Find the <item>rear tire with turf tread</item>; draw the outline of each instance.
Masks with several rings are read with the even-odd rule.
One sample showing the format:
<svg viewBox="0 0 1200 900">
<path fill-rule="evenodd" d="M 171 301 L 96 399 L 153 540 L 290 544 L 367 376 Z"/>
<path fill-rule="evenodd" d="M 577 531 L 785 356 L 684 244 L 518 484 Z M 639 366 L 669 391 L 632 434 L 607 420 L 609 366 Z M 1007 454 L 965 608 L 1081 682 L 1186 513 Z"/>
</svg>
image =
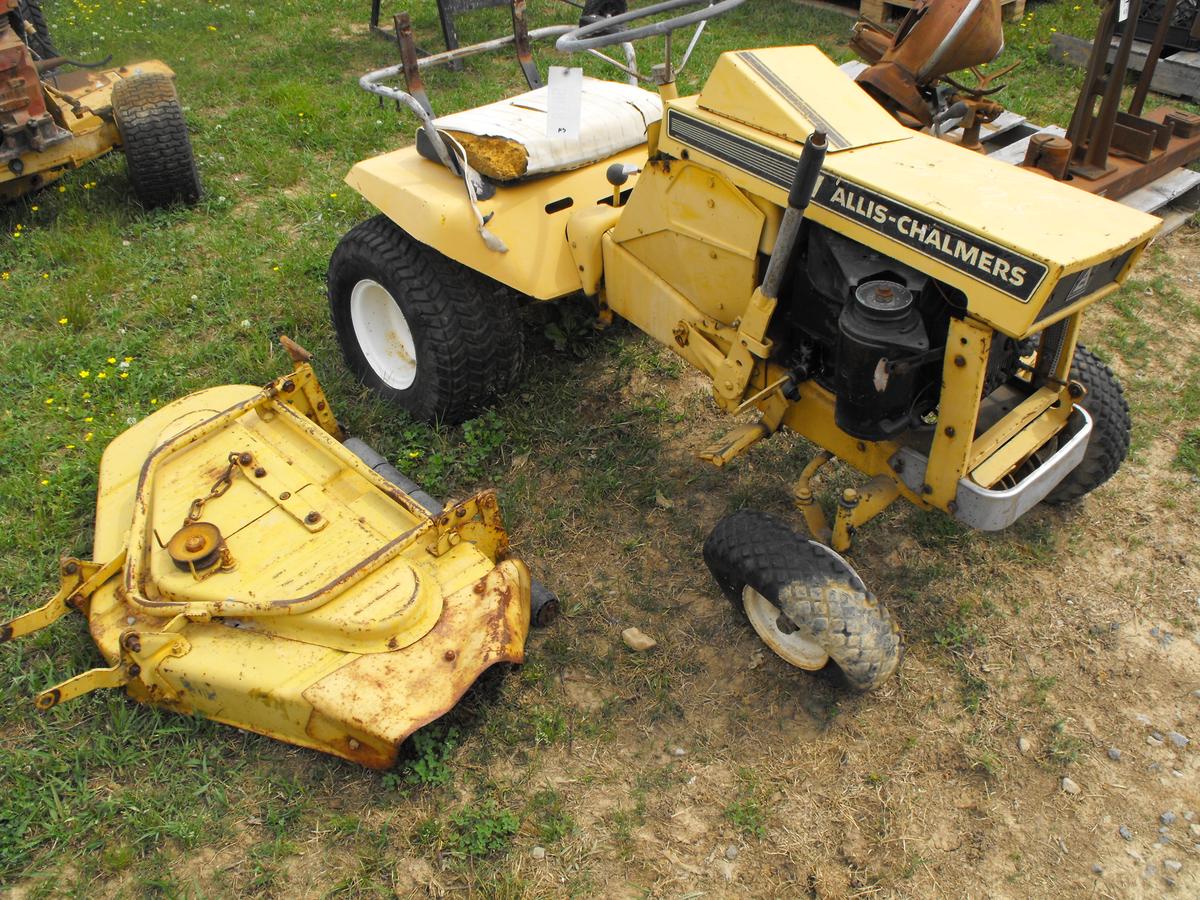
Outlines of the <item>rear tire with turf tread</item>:
<svg viewBox="0 0 1200 900">
<path fill-rule="evenodd" d="M 128 176 L 138 200 L 147 209 L 159 208 L 178 202 L 193 204 L 200 198 L 201 187 L 185 120 L 172 79 L 163 73 L 134 74 L 117 81 L 112 90 L 112 107 L 126 156 Z"/>
<path fill-rule="evenodd" d="M 780 609 L 793 625 L 810 633 L 814 641 L 822 646 L 853 688 L 863 691 L 875 688 L 897 671 L 903 647 L 899 630 L 888 609 L 868 591 L 860 578 L 825 547 L 801 536 L 779 518 L 760 512 L 744 509 L 720 520 L 705 541 L 703 555 L 713 577 L 739 613 L 743 615 L 743 589 L 748 585 Z"/>
<path fill-rule="evenodd" d="M 1047 496 L 1044 502 L 1053 506 L 1077 500 L 1109 480 L 1118 470 L 1128 454 L 1131 432 L 1129 408 L 1121 385 L 1109 367 L 1081 344 L 1076 348 L 1069 379 L 1082 383 L 1088 394 L 1077 404 L 1086 410 L 1093 420 L 1093 428 L 1083 460 Z"/>
<path fill-rule="evenodd" d="M 348 366 L 363 384 L 424 422 L 458 423 L 478 413 L 493 397 L 511 387 L 519 377 L 524 342 L 515 301 L 507 289 L 414 239 L 385 215 L 379 215 L 357 225 L 342 238 L 330 259 L 327 283 L 332 322 Z M 369 361 L 354 327 L 351 291 L 366 278 L 387 290 L 410 330 L 415 352 L 415 372 L 410 385 L 402 389 L 388 384 Z"/>
<path fill-rule="evenodd" d="M 40 0 L 18 0 L 16 15 L 24 24 L 25 28 L 16 28 L 19 35 L 39 59 L 49 59 L 60 55 L 52 41 Z"/>
</svg>

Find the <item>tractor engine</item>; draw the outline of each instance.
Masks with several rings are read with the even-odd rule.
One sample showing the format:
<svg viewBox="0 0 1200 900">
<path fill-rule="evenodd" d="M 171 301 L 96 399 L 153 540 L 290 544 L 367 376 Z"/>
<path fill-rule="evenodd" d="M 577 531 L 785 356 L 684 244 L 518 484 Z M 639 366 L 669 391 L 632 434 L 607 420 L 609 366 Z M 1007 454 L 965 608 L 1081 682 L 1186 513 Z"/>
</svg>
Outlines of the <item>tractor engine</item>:
<svg viewBox="0 0 1200 900">
<path fill-rule="evenodd" d="M 20 155 L 31 151 L 38 152 L 70 137 L 70 132 L 58 125 L 47 110 L 39 74 L 28 47 L 13 27 L 16 21 L 16 0 L 0 0 L 0 164 L 7 165 L 19 176 Z"/>
<path fill-rule="evenodd" d="M 781 333 L 777 334 L 778 360 L 792 370 L 796 382 L 813 379 L 836 395 L 836 424 L 847 433 L 865 440 L 888 440 L 908 431 L 931 427 L 924 421 L 939 404 L 943 357 L 950 318 L 963 315 L 967 300 L 961 292 L 816 223 L 808 223 L 806 244 L 795 260 L 782 299 Z M 1004 383 L 1018 361 L 1018 341 L 997 334 L 989 361 L 987 392 Z"/>
</svg>

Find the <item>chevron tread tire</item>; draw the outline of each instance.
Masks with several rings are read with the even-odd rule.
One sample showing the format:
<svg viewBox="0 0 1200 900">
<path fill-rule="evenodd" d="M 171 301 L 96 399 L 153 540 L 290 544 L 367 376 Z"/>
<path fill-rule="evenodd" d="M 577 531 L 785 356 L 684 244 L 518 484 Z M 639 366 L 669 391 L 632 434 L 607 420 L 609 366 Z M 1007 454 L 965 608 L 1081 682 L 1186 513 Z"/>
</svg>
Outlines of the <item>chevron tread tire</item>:
<svg viewBox="0 0 1200 900">
<path fill-rule="evenodd" d="M 18 0 L 16 15 L 24 24 L 24 28 L 18 28 L 18 33 L 39 59 L 50 59 L 60 55 L 51 38 L 47 22 L 42 7 L 41 0 Z"/>
<path fill-rule="evenodd" d="M 726 596 L 741 613 L 744 587 L 750 586 L 782 611 L 789 621 L 821 645 L 852 687 L 865 691 L 877 687 L 897 670 L 902 652 L 901 633 L 887 608 L 876 600 L 856 574 L 828 548 L 802 537 L 783 521 L 765 513 L 743 510 L 721 519 L 705 541 L 703 553 L 706 564 Z"/>
<path fill-rule="evenodd" d="M 1071 380 L 1080 382 L 1088 390 L 1086 395 L 1079 403 L 1093 419 L 1093 428 L 1083 460 L 1047 496 L 1044 502 L 1052 505 L 1063 504 L 1078 500 L 1110 479 L 1118 470 L 1128 454 L 1131 435 L 1131 423 L 1128 405 L 1120 383 L 1109 367 L 1092 352 L 1080 345 L 1076 350 L 1070 373 Z"/>
<path fill-rule="evenodd" d="M 509 291 L 414 239 L 383 214 L 357 225 L 341 239 L 331 258 L 328 271 L 328 294 L 332 319 L 347 365 L 362 383 L 422 421 L 456 423 L 476 415 L 488 401 L 517 382 L 522 360 L 522 334 L 515 303 Z M 416 375 L 410 386 L 401 390 L 389 385 L 372 366 L 357 337 L 351 313 L 351 292 L 362 279 L 370 279 L 387 290 L 408 323 L 416 349 Z"/>
<path fill-rule="evenodd" d="M 112 106 L 126 158 L 129 178 L 138 201 L 149 210 L 180 202 L 191 204 L 200 199 L 201 187 L 186 123 L 172 79 L 161 72 L 134 75 L 117 81 L 112 90 Z"/>
</svg>

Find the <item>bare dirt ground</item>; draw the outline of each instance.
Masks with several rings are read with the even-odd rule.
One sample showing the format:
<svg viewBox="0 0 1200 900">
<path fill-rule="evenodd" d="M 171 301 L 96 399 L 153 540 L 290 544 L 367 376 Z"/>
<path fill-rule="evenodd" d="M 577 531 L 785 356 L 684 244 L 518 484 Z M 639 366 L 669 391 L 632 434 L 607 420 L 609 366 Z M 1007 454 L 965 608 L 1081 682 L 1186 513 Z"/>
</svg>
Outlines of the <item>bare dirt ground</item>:
<svg viewBox="0 0 1200 900">
<path fill-rule="evenodd" d="M 1195 896 L 1200 893 L 1200 487 L 1195 476 L 1172 465 L 1182 433 L 1197 424 L 1161 413 L 1172 392 L 1194 391 L 1200 231 L 1180 232 L 1146 265 L 1138 321 L 1151 330 L 1150 357 L 1137 365 L 1109 352 L 1132 397 L 1137 424 L 1134 456 L 1114 479 L 1075 508 L 1036 510 L 1007 533 L 983 537 L 910 509 L 897 509 L 864 530 L 851 557 L 865 579 L 891 606 L 905 628 L 907 653 L 899 676 L 871 695 L 850 694 L 831 678 L 798 672 L 771 655 L 718 592 L 699 559 L 702 537 L 729 508 L 747 504 L 787 513 L 787 486 L 808 452 L 794 437 L 777 437 L 722 473 L 704 471 L 692 454 L 723 429 L 698 377 L 666 372 L 655 350 L 632 335 L 626 339 L 642 363 L 623 373 L 610 358 L 582 365 L 582 415 L 598 422 L 621 422 L 630 408 L 668 411 L 653 427 L 656 450 L 646 457 L 605 456 L 604 440 L 627 440 L 628 431 L 602 436 L 571 465 L 543 472 L 536 451 L 503 480 L 520 511 L 519 548 L 566 599 L 567 616 L 532 638 L 527 668 L 475 711 L 456 756 L 456 787 L 377 800 L 372 822 L 412 823 L 477 796 L 481 786 L 520 798 L 551 790 L 574 825 L 566 836 L 548 843 L 528 816 L 508 855 L 483 867 L 403 839 L 395 844 L 389 888 L 406 897 L 455 893 L 629 897 L 910 897 Z M 288 895 L 322 895 L 349 860 L 331 836 L 315 833 L 288 863 Z M 493 752 L 503 721 L 551 707 L 566 717 L 567 734 Z M 596 470 L 617 460 L 627 481 L 654 474 L 639 497 L 616 486 L 593 507 L 568 502 L 595 490 Z M 1101 350 L 1123 340 L 1123 315 L 1106 307 L 1090 318 L 1086 337 Z M 658 647 L 638 655 L 623 647 L 619 632 L 631 624 L 656 638 Z M 1162 273 L 1179 289 L 1166 299 L 1152 286 Z M 359 786 L 339 791 L 338 806 L 352 809 Z"/>
<path fill-rule="evenodd" d="M 772 655 L 723 599 L 700 560 L 700 543 L 721 515 L 743 505 L 789 515 L 788 487 L 812 450 L 791 435 L 776 436 L 721 473 L 702 467 L 693 454 L 726 429 L 699 379 L 637 335 L 622 333 L 578 366 L 568 393 L 585 436 L 560 447 L 548 434 L 496 472 L 519 553 L 562 594 L 566 615 L 531 637 L 528 664 L 451 713 L 459 735 L 448 785 L 408 785 L 256 737 L 231 752 L 261 755 L 263 779 L 283 771 L 304 786 L 304 812 L 287 819 L 291 795 L 272 795 L 255 815 L 234 803 L 219 839 L 188 848 L 166 841 L 162 863 L 184 894 L 316 897 L 344 894 L 647 897 L 1187 897 L 1200 895 L 1200 478 L 1174 464 L 1182 433 L 1196 426 L 1200 230 L 1179 232 L 1146 261 L 1135 287 L 1089 317 L 1085 340 L 1112 359 L 1135 408 L 1134 455 L 1114 479 L 1073 508 L 1036 510 L 1002 535 L 970 534 L 940 517 L 898 507 L 863 530 L 851 557 L 867 583 L 893 608 L 908 645 L 900 674 L 873 694 L 850 693 L 833 678 L 796 671 Z M 494 802 L 516 813 L 520 825 L 505 850 L 476 856 L 454 852 L 452 815 Z M 143 895 L 147 883 L 126 872 L 91 878 L 89 895 Z M 631 624 L 657 639 L 657 648 L 634 654 L 619 636 Z M 520 402 L 543 403 L 549 389 L 533 377 Z M 854 479 L 840 470 L 822 482 L 825 495 Z M 40 883 L 20 886 L 14 897 L 48 888 Z"/>
</svg>

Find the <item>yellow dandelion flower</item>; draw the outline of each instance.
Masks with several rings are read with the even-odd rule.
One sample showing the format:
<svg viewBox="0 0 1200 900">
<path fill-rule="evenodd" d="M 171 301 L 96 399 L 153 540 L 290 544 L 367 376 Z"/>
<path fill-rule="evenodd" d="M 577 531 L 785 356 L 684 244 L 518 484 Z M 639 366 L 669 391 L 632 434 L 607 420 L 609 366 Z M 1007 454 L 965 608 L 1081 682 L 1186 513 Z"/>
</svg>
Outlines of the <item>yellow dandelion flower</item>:
<svg viewBox="0 0 1200 900">
<path fill-rule="evenodd" d="M 42 479 L 40 483 L 41 483 L 42 486 L 46 486 L 50 483 L 48 479 Z"/>
<path fill-rule="evenodd" d="M 74 444 L 67 444 L 69 445 L 65 445 L 65 449 L 70 450 L 72 450 L 76 448 Z"/>
<path fill-rule="evenodd" d="M 69 319 L 65 317 L 61 317 L 58 321 L 58 324 L 63 325 L 69 324 L 68 323 Z"/>
<path fill-rule="evenodd" d="M 81 379 L 85 379 L 91 376 L 89 370 L 80 370 L 78 374 Z"/>
<path fill-rule="evenodd" d="M 44 404 L 48 406 L 53 404 L 54 403 L 54 399 L 53 397 L 49 397 L 44 400 Z"/>
<path fill-rule="evenodd" d="M 107 376 L 105 372 L 100 372 L 96 375 L 97 379 L 105 379 Z"/>
<path fill-rule="evenodd" d="M 4 280 L 6 281 L 10 279 L 10 274 L 7 270 L 3 272 L 0 272 L 0 280 Z"/>
<path fill-rule="evenodd" d="M 49 279 L 49 273 L 42 273 L 42 278 L 45 279 Z"/>
<path fill-rule="evenodd" d="M 217 31 L 217 27 L 212 25 L 208 25 L 207 28 L 208 31 L 213 32 Z"/>
<path fill-rule="evenodd" d="M 117 361 L 115 357 L 109 357 L 106 359 L 107 363 L 111 365 L 116 363 Z"/>
<path fill-rule="evenodd" d="M 84 440 L 88 442 L 92 441 L 94 435 L 93 432 L 87 432 L 85 435 Z"/>
<path fill-rule="evenodd" d="M 158 400 L 155 398 L 150 401 L 152 405 L 156 405 L 158 404 Z"/>
<path fill-rule="evenodd" d="M 66 192 L 67 189 L 66 186 L 59 186 L 58 190 L 61 194 L 62 193 Z"/>
<path fill-rule="evenodd" d="M 329 195 L 330 198 L 335 199 L 337 198 L 338 194 L 335 192 L 331 192 Z"/>
<path fill-rule="evenodd" d="M 134 361 L 134 357 L 130 356 L 126 356 L 123 361 L 128 364 L 128 363 L 132 363 Z"/>
<path fill-rule="evenodd" d="M 83 421 L 86 423 L 90 423 L 93 422 L 94 417 L 92 416 L 87 416 L 89 417 L 85 417 Z"/>
<path fill-rule="evenodd" d="M 37 205 L 32 205 L 30 210 L 35 212 L 39 210 L 39 206 Z"/>
<path fill-rule="evenodd" d="M 82 394 L 82 398 L 86 400 L 90 398 L 91 396 L 90 392 L 86 391 L 85 390 Z"/>
<path fill-rule="evenodd" d="M 126 379 L 129 377 L 128 372 L 121 372 L 119 376 L 122 379 Z"/>
</svg>

